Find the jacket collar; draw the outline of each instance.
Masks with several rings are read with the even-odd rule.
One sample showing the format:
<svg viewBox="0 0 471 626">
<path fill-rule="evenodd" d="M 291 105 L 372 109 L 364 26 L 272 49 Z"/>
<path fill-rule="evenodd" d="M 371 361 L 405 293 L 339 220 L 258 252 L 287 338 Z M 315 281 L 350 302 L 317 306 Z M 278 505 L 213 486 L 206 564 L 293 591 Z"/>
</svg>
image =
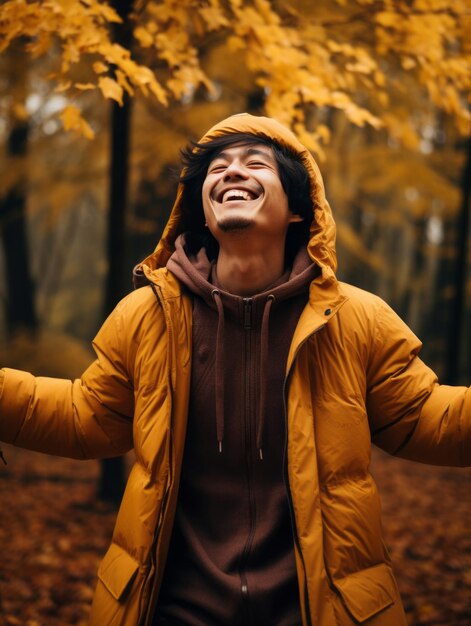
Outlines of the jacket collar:
<svg viewBox="0 0 471 626">
<path fill-rule="evenodd" d="M 309 300 L 300 317 L 293 336 L 288 357 L 286 369 L 286 376 L 289 373 L 295 357 L 303 343 L 311 336 L 324 328 L 329 321 L 334 318 L 338 311 L 349 298 L 340 291 L 340 286 L 334 275 L 329 272 L 324 272 L 310 284 Z"/>
</svg>

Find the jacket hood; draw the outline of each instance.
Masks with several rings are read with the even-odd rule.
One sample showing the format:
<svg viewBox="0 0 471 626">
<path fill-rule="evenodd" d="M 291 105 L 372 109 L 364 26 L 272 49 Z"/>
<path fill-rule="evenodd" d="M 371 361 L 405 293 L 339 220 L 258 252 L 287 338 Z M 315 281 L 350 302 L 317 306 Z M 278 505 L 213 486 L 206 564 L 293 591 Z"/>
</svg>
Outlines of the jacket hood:
<svg viewBox="0 0 471 626">
<path fill-rule="evenodd" d="M 312 155 L 293 133 L 277 121 L 271 118 L 242 113 L 230 117 L 213 126 L 199 141 L 204 143 L 220 136 L 237 133 L 247 133 L 272 140 L 296 153 L 307 170 L 311 183 L 312 219 L 307 250 L 310 257 L 321 269 L 323 278 L 330 281 L 334 279 L 337 263 L 335 248 L 336 229 L 331 210 L 325 196 L 325 190 L 320 170 Z M 153 254 L 146 258 L 138 267 L 138 271 L 143 272 L 150 280 L 153 270 L 165 267 L 174 250 L 177 237 L 185 231 L 185 227 L 182 211 L 184 199 L 184 185 L 180 183 L 177 192 L 177 196 L 164 232 Z"/>
</svg>

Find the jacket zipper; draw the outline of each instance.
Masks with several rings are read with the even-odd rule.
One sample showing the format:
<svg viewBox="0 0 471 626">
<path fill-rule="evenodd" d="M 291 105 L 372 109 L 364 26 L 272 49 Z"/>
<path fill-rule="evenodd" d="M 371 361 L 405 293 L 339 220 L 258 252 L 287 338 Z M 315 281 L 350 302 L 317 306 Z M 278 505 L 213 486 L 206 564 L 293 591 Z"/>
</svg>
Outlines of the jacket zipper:
<svg viewBox="0 0 471 626">
<path fill-rule="evenodd" d="M 147 606 L 141 615 L 138 619 L 138 624 L 142 622 L 143 626 L 150 626 L 153 619 L 153 613 L 155 609 L 157 596 L 155 575 L 156 577 L 156 551 L 159 537 L 165 517 L 170 491 L 170 487 L 173 480 L 173 428 L 172 417 L 170 414 L 169 441 L 169 471 L 166 488 L 162 501 L 161 511 L 155 531 L 150 553 L 151 557 L 151 562 L 148 575 L 149 579 L 143 584 L 151 586 Z M 171 331 L 168 316 L 163 301 L 160 288 L 152 283 L 149 283 L 159 303 L 163 310 L 169 335 L 169 349 L 171 349 Z M 168 375 L 170 389 L 171 387 L 171 372 L 169 371 Z"/>
<path fill-rule="evenodd" d="M 288 458 L 288 421 L 287 398 L 286 392 L 287 390 L 287 383 L 294 363 L 300 350 L 306 343 L 312 337 L 325 326 L 321 325 L 309 334 L 299 345 L 295 353 L 291 364 L 290 369 L 285 378 L 283 388 L 283 398 L 285 422 L 285 445 L 283 463 L 283 478 L 285 485 L 292 529 L 294 541 L 300 557 L 304 572 L 304 587 L 303 592 L 305 604 L 305 613 L 307 622 L 307 626 L 312 626 L 309 598 L 308 589 L 308 583 L 307 570 L 297 531 L 293 502 L 289 482 L 287 456 Z"/>
<path fill-rule="evenodd" d="M 163 498 L 160 518 L 155 531 L 151 549 L 151 561 L 148 576 L 148 578 L 144 584 L 146 585 L 151 585 L 147 607 L 140 609 L 140 613 L 144 616 L 142 622 L 143 626 L 149 626 L 152 622 L 156 601 L 155 577 L 156 573 L 156 548 L 164 517 L 167 504 L 170 488 L 168 485 Z M 137 624 L 141 623 L 139 619 Z"/>
<path fill-rule="evenodd" d="M 250 374 L 251 352 L 252 308 L 253 302 L 253 298 L 244 298 L 244 320 L 245 342 L 245 352 L 244 356 L 245 364 L 244 392 L 245 394 L 245 417 L 244 424 L 245 454 L 247 485 L 249 501 L 249 532 L 243 552 L 240 559 L 239 572 L 243 605 L 245 609 L 247 624 L 251 624 L 252 622 L 250 611 L 250 599 L 247 579 L 246 574 L 246 568 L 248 559 L 252 545 L 255 532 L 255 524 L 256 504 L 252 486 L 252 429 L 251 410 L 252 406 L 251 397 L 251 378 Z"/>
<path fill-rule="evenodd" d="M 155 578 L 156 574 L 156 555 L 157 545 L 159 537 L 165 517 L 170 490 L 170 486 L 172 482 L 172 439 L 170 433 L 169 450 L 169 474 L 166 489 L 162 500 L 162 504 L 160 516 L 154 535 L 150 553 L 151 555 L 151 562 L 149 570 L 148 579 L 144 585 L 151 585 L 147 606 L 143 612 L 143 626 L 150 626 L 152 622 L 157 598 L 156 582 Z M 138 624 L 140 623 L 140 619 L 138 619 Z"/>
</svg>

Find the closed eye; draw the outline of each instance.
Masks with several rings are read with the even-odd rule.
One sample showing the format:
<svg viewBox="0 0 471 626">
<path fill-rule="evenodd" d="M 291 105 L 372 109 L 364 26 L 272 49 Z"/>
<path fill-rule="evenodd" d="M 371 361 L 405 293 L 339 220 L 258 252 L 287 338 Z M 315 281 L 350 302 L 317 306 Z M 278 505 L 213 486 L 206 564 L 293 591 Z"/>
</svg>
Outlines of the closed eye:
<svg viewBox="0 0 471 626">
<path fill-rule="evenodd" d="M 208 171 L 208 173 L 215 173 L 223 171 L 227 166 L 222 164 L 211 167 Z"/>
</svg>

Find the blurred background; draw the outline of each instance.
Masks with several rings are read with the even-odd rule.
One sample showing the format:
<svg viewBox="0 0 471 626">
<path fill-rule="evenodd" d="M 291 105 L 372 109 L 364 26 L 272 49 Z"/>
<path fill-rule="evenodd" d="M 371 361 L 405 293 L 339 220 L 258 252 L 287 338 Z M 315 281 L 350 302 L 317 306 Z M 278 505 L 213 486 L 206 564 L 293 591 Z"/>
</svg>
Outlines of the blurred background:
<svg viewBox="0 0 471 626">
<path fill-rule="evenodd" d="M 132 288 L 131 269 L 155 248 L 175 197 L 180 149 L 222 118 L 243 111 L 274 116 L 293 129 L 318 159 L 338 228 L 339 278 L 382 296 L 424 341 L 423 358 L 447 384 L 471 383 L 471 338 L 469 328 L 471 302 L 470 221 L 471 144 L 469 131 L 471 71 L 470 0 L 345 1 L 333 0 L 282 2 L 227 0 L 36 2 L 6 0 L 0 7 L 0 365 L 29 370 L 36 374 L 72 378 L 80 375 L 94 357 L 89 343 L 111 309 Z M 0 622 L 31 626 L 85 624 L 97 565 L 106 548 L 130 458 L 112 462 L 83 464 L 5 447 L 8 465 L 0 470 L 1 515 Z M 419 466 L 375 453 L 373 471 L 383 494 L 385 536 L 393 558 L 411 626 L 468 626 L 471 622 L 471 471 Z"/>
</svg>

